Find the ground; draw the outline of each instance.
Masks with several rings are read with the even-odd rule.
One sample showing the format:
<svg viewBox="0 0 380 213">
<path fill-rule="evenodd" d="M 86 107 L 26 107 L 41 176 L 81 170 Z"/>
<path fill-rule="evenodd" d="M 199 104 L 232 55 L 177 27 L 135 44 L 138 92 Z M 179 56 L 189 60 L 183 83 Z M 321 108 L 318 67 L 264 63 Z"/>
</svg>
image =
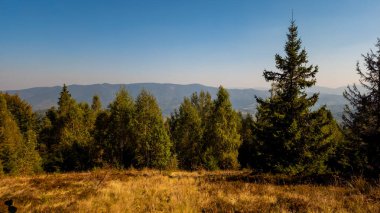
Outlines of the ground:
<svg viewBox="0 0 380 213">
<path fill-rule="evenodd" d="M 225 171 L 213 172 L 199 171 L 193 172 L 142 170 L 99 170 L 89 172 L 57 174 L 43 174 L 32 176 L 6 176 L 0 177 L 0 212 L 7 212 L 8 207 L 4 205 L 5 201 L 12 200 L 18 212 L 380 212 L 380 186 L 375 183 L 369 183 L 360 178 L 352 179 L 352 181 L 339 181 L 327 184 L 320 184 L 291 181 L 285 178 L 274 177 L 269 175 L 254 175 L 247 171 Z"/>
</svg>

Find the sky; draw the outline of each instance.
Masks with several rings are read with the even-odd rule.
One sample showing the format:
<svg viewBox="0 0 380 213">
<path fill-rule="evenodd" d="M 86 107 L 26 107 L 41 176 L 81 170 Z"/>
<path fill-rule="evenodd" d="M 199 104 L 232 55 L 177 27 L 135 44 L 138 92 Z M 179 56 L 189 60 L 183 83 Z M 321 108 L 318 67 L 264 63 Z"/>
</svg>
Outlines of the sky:
<svg viewBox="0 0 380 213">
<path fill-rule="evenodd" d="M 198 83 L 210 86 L 222 85 L 229 88 L 260 88 L 269 86 L 262 75 L 264 69 L 275 70 L 274 57 L 276 53 L 284 56 L 284 46 L 292 12 L 299 30 L 299 34 L 309 57 L 309 64 L 318 65 L 317 85 L 331 87 L 345 86 L 358 81 L 355 67 L 357 62 L 363 63 L 362 55 L 375 48 L 375 44 L 380 34 L 380 1 L 376 0 L 256 0 L 126 0 L 122 1 L 74 0 L 0 0 L 0 90 L 6 90 L 67 84 L 126 83 L 150 82 L 187 84 Z"/>
</svg>

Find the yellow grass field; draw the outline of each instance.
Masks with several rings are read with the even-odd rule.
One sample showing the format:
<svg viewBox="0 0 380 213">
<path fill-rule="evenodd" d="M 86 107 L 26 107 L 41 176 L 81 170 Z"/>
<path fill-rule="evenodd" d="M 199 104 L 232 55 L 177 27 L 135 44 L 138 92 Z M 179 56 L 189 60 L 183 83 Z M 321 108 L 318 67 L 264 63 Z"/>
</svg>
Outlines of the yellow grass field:
<svg viewBox="0 0 380 213">
<path fill-rule="evenodd" d="M 356 179 L 346 183 L 325 185 L 307 184 L 282 184 L 274 178 L 262 176 L 256 178 L 247 171 L 199 172 L 176 172 L 148 170 L 100 170 L 90 172 L 58 174 L 45 174 L 33 176 L 18 177 L 6 176 L 0 177 L 0 212 L 9 212 L 4 204 L 6 200 L 12 199 L 18 212 L 380 212 L 380 186 L 376 184 L 369 184 L 361 179 Z"/>
</svg>

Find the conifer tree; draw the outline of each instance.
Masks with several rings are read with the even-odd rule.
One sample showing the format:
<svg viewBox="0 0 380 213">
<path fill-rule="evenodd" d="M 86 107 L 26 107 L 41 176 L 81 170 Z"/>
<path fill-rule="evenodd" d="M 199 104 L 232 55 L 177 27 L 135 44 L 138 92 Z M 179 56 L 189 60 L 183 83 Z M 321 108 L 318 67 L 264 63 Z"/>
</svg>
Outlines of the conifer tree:
<svg viewBox="0 0 380 213">
<path fill-rule="evenodd" d="M 287 37 L 287 41 L 285 45 L 285 57 L 276 54 L 275 59 L 278 72 L 270 71 L 265 70 L 263 75 L 266 81 L 272 82 L 271 96 L 267 99 L 256 98 L 258 103 L 256 118 L 254 125 L 254 139 L 253 146 L 258 147 L 258 151 L 252 157 L 252 163 L 255 168 L 260 170 L 276 172 L 283 172 L 291 174 L 299 174 L 322 173 L 326 171 L 326 167 L 325 163 L 334 150 L 336 140 L 332 136 L 332 130 L 327 127 L 335 123 L 329 111 L 324 108 L 312 112 L 310 107 L 314 106 L 318 99 L 318 94 L 314 94 L 309 98 L 304 90 L 312 86 L 317 82 L 315 76 L 318 71 L 318 67 L 312 65 L 308 66 L 307 54 L 305 49 L 301 49 L 301 41 L 298 37 L 297 27 L 292 20 Z"/>
<path fill-rule="evenodd" d="M 375 52 L 371 50 L 370 52 L 363 56 L 365 64 L 366 71 L 363 71 L 358 62 L 356 70 L 360 77 L 360 85 L 364 88 L 365 92 L 361 92 L 355 84 L 352 87 L 348 86 L 347 90 L 343 93 L 344 97 L 348 100 L 350 105 L 346 105 L 343 117 L 345 133 L 349 141 L 349 153 L 351 161 L 351 165 L 354 170 L 354 172 L 359 173 L 363 172 L 368 175 L 376 176 L 380 174 L 380 105 L 380 39 L 378 39 L 376 46 L 377 50 Z"/>
<path fill-rule="evenodd" d="M 143 167 L 163 169 L 168 165 L 171 157 L 171 149 L 172 145 L 164 124 L 161 111 L 154 96 L 145 90 L 142 90 L 136 100 L 136 117 L 134 125 L 134 132 L 136 133 L 135 156 L 135 165 L 140 168 Z"/>
<path fill-rule="evenodd" d="M 71 110 L 75 104 L 75 100 L 71 97 L 70 91 L 69 93 L 68 88 L 64 83 L 61 93 L 60 91 L 60 95 L 58 103 L 58 111 L 61 116 L 65 116 L 66 114 L 71 112 Z"/>
</svg>

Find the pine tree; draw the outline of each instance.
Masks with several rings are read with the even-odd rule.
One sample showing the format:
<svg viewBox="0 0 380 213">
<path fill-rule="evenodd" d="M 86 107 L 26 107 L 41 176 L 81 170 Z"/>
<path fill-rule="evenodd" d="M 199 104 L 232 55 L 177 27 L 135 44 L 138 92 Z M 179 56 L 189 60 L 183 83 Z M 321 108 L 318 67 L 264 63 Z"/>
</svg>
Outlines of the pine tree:
<svg viewBox="0 0 380 213">
<path fill-rule="evenodd" d="M 163 169 L 168 165 L 171 157 L 171 152 L 170 152 L 172 144 L 165 127 L 161 111 L 154 96 L 145 90 L 142 90 L 136 100 L 136 118 L 134 126 L 134 131 L 136 134 L 135 165 L 140 168 L 143 167 Z"/>
<path fill-rule="evenodd" d="M 325 163 L 334 149 L 335 145 L 335 140 L 332 136 L 331 129 L 327 128 L 330 124 L 334 123 L 333 119 L 324 107 L 312 113 L 311 108 L 318 101 L 318 94 L 314 94 L 309 98 L 304 90 L 317 82 L 315 76 L 318 71 L 318 67 L 313 65 L 307 66 L 308 61 L 305 49 L 301 49 L 301 41 L 298 37 L 297 27 L 292 20 L 287 37 L 288 39 L 285 45 L 285 57 L 276 54 L 275 59 L 278 72 L 269 71 L 265 70 L 263 75 L 266 81 L 272 81 L 271 97 L 267 99 L 256 98 L 258 103 L 256 118 L 254 125 L 254 141 L 253 146 L 258 148 L 256 154 L 252 156 L 252 163 L 255 168 L 260 170 L 276 172 L 283 172 L 291 174 L 305 173 L 323 173 L 326 169 Z"/>
<path fill-rule="evenodd" d="M 347 90 L 343 93 L 344 97 L 349 101 L 350 106 L 346 105 L 343 117 L 345 133 L 350 143 L 349 145 L 351 164 L 355 172 L 358 173 L 365 172 L 366 174 L 375 176 L 380 174 L 380 145 L 379 141 L 380 135 L 380 39 L 378 39 L 376 46 L 378 48 L 376 52 L 371 51 L 365 55 L 363 55 L 366 71 L 363 71 L 360 67 L 358 61 L 356 70 L 360 77 L 360 84 L 366 91 L 361 93 L 355 83 L 352 87 L 348 86 Z"/>
<path fill-rule="evenodd" d="M 68 87 L 64 83 L 61 93 L 60 91 L 60 95 L 58 103 L 58 111 L 61 116 L 64 116 L 71 111 L 71 109 L 75 103 L 75 101 L 71 96 L 70 92 L 68 91 Z"/>
</svg>

